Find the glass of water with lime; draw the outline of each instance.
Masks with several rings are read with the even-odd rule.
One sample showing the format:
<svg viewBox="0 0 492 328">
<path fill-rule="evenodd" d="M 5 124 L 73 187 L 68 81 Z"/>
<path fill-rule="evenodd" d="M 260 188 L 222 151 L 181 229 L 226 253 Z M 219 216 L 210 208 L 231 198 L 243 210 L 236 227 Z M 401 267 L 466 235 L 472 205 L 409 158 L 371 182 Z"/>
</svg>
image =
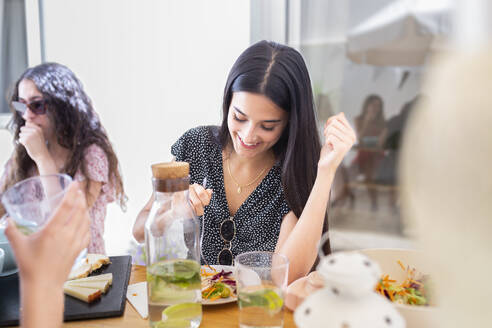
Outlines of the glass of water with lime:
<svg viewBox="0 0 492 328">
<path fill-rule="evenodd" d="M 264 251 L 249 252 L 238 255 L 235 259 L 235 265 L 238 293 L 239 317 L 239 324 L 241 328 L 266 327 L 270 328 L 277 327 L 283 327 L 284 293 L 287 286 L 288 272 L 289 263 L 286 256 Z"/>
<path fill-rule="evenodd" d="M 40 230 L 53 214 L 63 198 L 69 186 L 72 181 L 71 177 L 65 174 L 55 174 L 51 175 L 44 175 L 32 177 L 19 182 L 7 189 L 2 195 L 1 200 L 8 214 L 14 221 L 19 230 L 27 235 Z"/>
<path fill-rule="evenodd" d="M 21 181 L 8 188 L 1 197 L 1 201 L 4 206 L 9 217 L 13 219 L 18 229 L 22 232 L 27 235 L 37 232 L 47 223 L 61 202 L 72 181 L 71 177 L 65 174 L 54 174 L 52 175 L 45 175 L 35 176 Z M 81 251 L 74 264 L 74 268 L 86 257 L 87 249 Z M 3 229 L 4 219 L 0 220 L 0 230 Z"/>
</svg>

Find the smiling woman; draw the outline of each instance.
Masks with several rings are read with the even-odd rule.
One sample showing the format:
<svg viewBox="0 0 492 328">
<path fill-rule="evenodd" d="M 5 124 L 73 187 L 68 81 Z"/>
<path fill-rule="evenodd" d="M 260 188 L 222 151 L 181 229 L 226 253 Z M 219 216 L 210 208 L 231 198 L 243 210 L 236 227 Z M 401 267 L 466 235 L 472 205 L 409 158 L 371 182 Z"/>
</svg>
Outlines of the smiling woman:
<svg viewBox="0 0 492 328">
<path fill-rule="evenodd" d="M 326 140 L 322 147 L 317 131 L 310 78 L 302 56 L 292 48 L 272 42 L 262 41 L 251 46 L 241 54 L 230 71 L 225 87 L 222 126 L 203 126 L 189 130 L 172 146 L 171 151 L 177 161 L 184 161 L 190 163 L 190 199 L 197 213 L 204 215 L 202 248 L 204 260 L 211 264 L 230 265 L 238 254 L 249 251 L 273 251 L 286 255 L 290 262 L 289 281 L 293 281 L 309 272 L 316 258 L 316 248 L 322 232 L 327 230 L 326 212 L 331 185 L 336 169 L 355 140 L 355 134 L 343 114 L 331 117 L 326 123 L 324 133 Z M 144 238 L 143 229 L 153 198 L 153 196 L 140 213 L 134 226 L 134 237 L 141 242 Z M 199 184 L 207 178 L 207 190 Z"/>
<path fill-rule="evenodd" d="M 249 92 L 238 91 L 234 93 L 232 98 L 229 112 L 227 118 L 227 123 L 230 131 L 232 146 L 237 154 L 248 157 L 252 157 L 273 147 L 280 138 L 284 129 L 288 122 L 288 113 L 280 108 L 272 101 L 263 95 Z M 260 108 L 261 111 L 255 110 Z"/>
</svg>

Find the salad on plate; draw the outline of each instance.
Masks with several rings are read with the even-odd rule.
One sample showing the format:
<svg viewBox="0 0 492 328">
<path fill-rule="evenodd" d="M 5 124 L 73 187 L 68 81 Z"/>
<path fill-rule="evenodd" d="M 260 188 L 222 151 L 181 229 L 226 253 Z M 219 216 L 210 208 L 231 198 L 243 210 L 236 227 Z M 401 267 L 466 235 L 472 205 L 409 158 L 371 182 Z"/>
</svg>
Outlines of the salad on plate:
<svg viewBox="0 0 492 328">
<path fill-rule="evenodd" d="M 210 266 L 202 266 L 201 270 L 202 302 L 204 304 L 219 304 L 237 301 L 236 286 L 236 281 L 233 275 L 233 266 L 226 266 L 212 265 Z"/>
<path fill-rule="evenodd" d="M 404 266 L 401 261 L 396 261 L 406 274 L 406 278 L 400 284 L 395 280 L 390 278 L 387 274 L 382 276 L 376 287 L 376 291 L 393 302 L 401 304 L 411 305 L 428 306 L 429 304 L 429 295 L 428 288 L 429 282 L 428 275 L 425 275 L 417 271 L 416 269 L 409 266 Z"/>
</svg>

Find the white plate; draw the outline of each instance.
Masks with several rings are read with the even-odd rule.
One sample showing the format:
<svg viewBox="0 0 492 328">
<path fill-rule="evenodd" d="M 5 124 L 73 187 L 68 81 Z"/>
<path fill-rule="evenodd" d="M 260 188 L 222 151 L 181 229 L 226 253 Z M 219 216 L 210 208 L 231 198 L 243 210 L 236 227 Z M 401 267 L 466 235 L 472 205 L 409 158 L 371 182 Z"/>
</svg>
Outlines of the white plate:
<svg viewBox="0 0 492 328">
<path fill-rule="evenodd" d="M 205 305 L 216 305 L 234 302 L 237 300 L 237 296 L 233 296 L 226 298 L 222 298 L 212 301 L 204 299 L 202 299 L 202 304 Z M 217 273 L 221 272 L 223 270 L 227 272 L 227 271 L 231 271 L 233 272 L 232 277 L 235 281 L 234 272 L 234 268 L 233 266 L 221 265 L 209 265 L 217 271 Z M 204 269 L 208 272 L 212 272 L 208 266 L 204 265 L 202 265 L 202 269 Z"/>
<path fill-rule="evenodd" d="M 134 284 L 128 285 L 126 297 L 127 299 L 133 306 L 144 320 L 148 318 L 148 307 L 147 286 L 147 282 L 142 282 Z"/>
</svg>

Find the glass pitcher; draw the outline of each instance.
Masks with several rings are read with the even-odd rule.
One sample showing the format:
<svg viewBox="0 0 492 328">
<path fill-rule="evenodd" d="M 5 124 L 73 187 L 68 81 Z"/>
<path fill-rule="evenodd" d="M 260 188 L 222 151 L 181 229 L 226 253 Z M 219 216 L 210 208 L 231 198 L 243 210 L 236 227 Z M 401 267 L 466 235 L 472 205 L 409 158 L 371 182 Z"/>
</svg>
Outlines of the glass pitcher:
<svg viewBox="0 0 492 328">
<path fill-rule="evenodd" d="M 145 225 L 145 240 L 147 273 L 149 317 L 150 327 L 199 327 L 202 316 L 201 293 L 200 262 L 199 224 L 188 198 L 189 178 L 189 164 L 184 162 L 152 164 L 154 195 L 154 201 Z"/>
</svg>

